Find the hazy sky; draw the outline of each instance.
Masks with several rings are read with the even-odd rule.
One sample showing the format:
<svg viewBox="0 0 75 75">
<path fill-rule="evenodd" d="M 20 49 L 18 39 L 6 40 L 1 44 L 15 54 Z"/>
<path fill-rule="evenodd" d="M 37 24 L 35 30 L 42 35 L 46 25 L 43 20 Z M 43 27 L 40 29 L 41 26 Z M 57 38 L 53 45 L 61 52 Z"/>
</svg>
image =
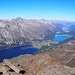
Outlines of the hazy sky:
<svg viewBox="0 0 75 75">
<path fill-rule="evenodd" d="M 29 19 L 41 19 L 41 18 L 57 20 L 75 20 L 75 0 L 0 0 L 0 18 L 3 18 L 1 19 L 6 18 L 12 18 L 21 17 Z"/>
</svg>

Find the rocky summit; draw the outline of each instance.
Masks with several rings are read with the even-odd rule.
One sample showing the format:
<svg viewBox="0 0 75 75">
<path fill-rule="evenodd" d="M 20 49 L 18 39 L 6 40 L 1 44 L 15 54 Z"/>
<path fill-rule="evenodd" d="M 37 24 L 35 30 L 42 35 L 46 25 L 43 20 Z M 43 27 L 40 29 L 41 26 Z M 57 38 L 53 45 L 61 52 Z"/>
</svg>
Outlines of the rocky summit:
<svg viewBox="0 0 75 75">
<path fill-rule="evenodd" d="M 0 72 L 1 74 L 0 75 L 75 75 L 75 67 L 65 66 L 67 65 L 62 65 L 62 63 L 60 63 L 54 58 L 48 54 L 46 53 L 42 54 L 32 55 L 30 54 L 22 55 L 14 58 L 10 60 L 5 59 L 3 62 L 3 63 L 0 64 Z"/>
</svg>

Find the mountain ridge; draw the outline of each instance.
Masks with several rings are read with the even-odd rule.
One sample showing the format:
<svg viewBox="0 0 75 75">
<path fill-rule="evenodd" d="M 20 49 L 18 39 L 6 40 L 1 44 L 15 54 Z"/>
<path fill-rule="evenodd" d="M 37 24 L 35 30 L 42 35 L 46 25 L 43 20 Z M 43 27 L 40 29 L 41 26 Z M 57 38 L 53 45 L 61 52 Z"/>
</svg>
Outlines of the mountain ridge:
<svg viewBox="0 0 75 75">
<path fill-rule="evenodd" d="M 23 19 L 19 17 L 18 18 L 9 20 L 0 20 L 0 48 L 6 47 L 5 48 L 9 46 L 10 45 L 11 46 L 15 45 L 13 46 L 18 45 L 16 46 L 20 45 L 24 45 L 28 43 L 35 43 L 37 40 L 38 42 L 43 40 L 46 39 L 46 40 L 49 39 L 51 40 L 54 36 L 54 32 L 53 31 L 55 27 L 54 25 L 48 23 L 48 24 L 43 23 L 35 20 L 29 20 Z"/>
</svg>

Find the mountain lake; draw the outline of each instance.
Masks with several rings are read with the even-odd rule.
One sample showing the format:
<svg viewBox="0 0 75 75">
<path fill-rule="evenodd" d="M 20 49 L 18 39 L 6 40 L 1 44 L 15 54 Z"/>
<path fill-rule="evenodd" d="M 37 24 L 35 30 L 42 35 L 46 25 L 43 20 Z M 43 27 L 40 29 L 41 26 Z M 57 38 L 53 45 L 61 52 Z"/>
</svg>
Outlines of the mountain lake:
<svg viewBox="0 0 75 75">
<path fill-rule="evenodd" d="M 52 39 L 56 42 L 61 42 L 70 38 L 72 37 L 68 35 L 56 35 L 54 39 Z"/>
<path fill-rule="evenodd" d="M 0 61 L 1 63 L 4 59 L 8 59 L 19 56 L 19 55 L 28 54 L 32 54 L 39 50 L 38 48 L 32 48 L 34 47 L 30 48 L 26 48 L 28 49 L 24 48 L 27 46 L 19 46 L 17 47 L 16 47 L 8 49 L 0 50 Z M 22 49 L 23 49 L 23 50 L 22 51 Z"/>
</svg>

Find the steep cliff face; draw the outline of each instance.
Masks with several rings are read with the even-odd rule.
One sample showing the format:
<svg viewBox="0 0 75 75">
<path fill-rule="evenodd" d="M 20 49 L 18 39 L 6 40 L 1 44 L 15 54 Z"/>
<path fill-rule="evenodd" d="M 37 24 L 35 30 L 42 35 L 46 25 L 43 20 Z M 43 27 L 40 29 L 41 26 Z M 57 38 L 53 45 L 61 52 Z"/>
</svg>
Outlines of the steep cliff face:
<svg viewBox="0 0 75 75">
<path fill-rule="evenodd" d="M 34 43 L 38 41 L 38 42 L 43 40 L 47 40 L 50 39 L 50 40 L 54 37 L 54 33 L 53 30 L 55 27 L 55 26 L 49 23 L 43 23 L 37 20 L 29 20 L 23 19 L 19 17 L 19 18 L 8 20 L 0 20 L 0 48 L 7 47 L 11 46 L 20 45 L 31 43 Z"/>
</svg>

